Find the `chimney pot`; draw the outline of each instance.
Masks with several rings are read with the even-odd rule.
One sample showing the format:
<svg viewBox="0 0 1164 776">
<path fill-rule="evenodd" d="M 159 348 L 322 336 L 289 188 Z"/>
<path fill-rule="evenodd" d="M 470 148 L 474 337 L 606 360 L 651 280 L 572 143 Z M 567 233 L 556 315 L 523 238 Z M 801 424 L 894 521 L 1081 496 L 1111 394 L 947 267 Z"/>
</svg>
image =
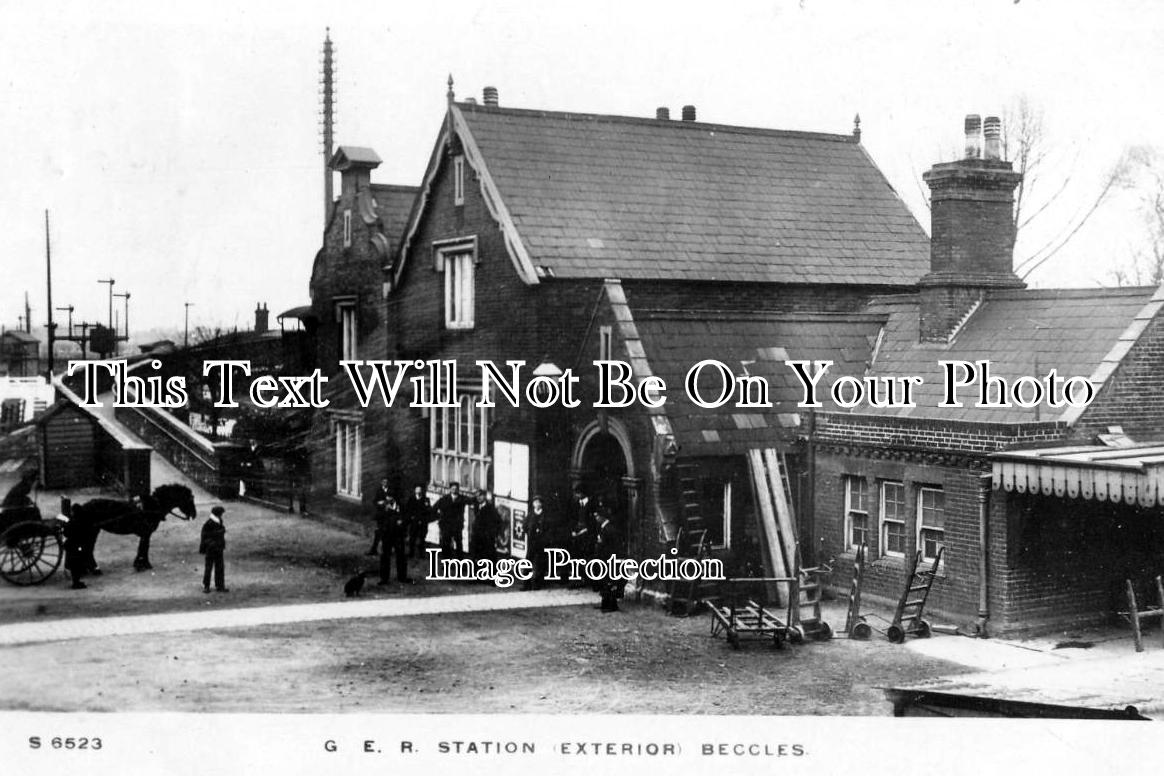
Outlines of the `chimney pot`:
<svg viewBox="0 0 1164 776">
<path fill-rule="evenodd" d="M 692 122 L 696 121 L 696 107 L 693 105 L 685 105 L 682 109 L 682 120 Z"/>
<path fill-rule="evenodd" d="M 670 116 L 669 107 L 658 107 L 656 110 L 656 119 L 661 120 L 669 120 Z"/>
<path fill-rule="evenodd" d="M 984 158 L 991 160 L 1000 160 L 1002 155 L 1001 148 L 1001 122 L 999 117 L 995 116 L 989 116 L 985 118 L 984 127 Z"/>
<path fill-rule="evenodd" d="M 498 88 L 491 86 L 486 86 L 483 90 L 483 103 L 487 106 L 499 106 L 499 97 Z"/>
<path fill-rule="evenodd" d="M 981 139 L 980 135 L 982 123 L 981 118 L 978 114 L 970 114 L 965 117 L 965 158 L 981 158 Z"/>
</svg>

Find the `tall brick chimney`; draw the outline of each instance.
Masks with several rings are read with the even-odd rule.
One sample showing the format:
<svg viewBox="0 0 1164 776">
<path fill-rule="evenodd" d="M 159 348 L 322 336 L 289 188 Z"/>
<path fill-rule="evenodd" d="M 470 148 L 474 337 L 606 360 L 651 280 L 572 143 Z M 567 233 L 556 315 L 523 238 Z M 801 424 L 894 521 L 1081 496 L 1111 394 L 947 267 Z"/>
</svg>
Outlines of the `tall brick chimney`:
<svg viewBox="0 0 1164 776">
<path fill-rule="evenodd" d="M 370 148 L 354 146 L 340 146 L 335 153 L 331 161 L 331 168 L 341 173 L 341 196 L 349 198 L 370 185 L 370 177 L 371 171 L 380 165 L 382 161 L 375 151 Z"/>
<path fill-rule="evenodd" d="M 269 328 L 269 312 L 266 304 L 256 305 L 255 314 L 255 320 L 254 329 L 255 333 L 265 333 Z"/>
<path fill-rule="evenodd" d="M 981 123 L 976 115 L 966 118 L 966 157 L 957 161 L 935 165 L 922 176 L 931 189 L 931 271 L 920 280 L 920 341 L 946 343 L 969 314 L 991 289 L 1022 288 L 1026 285 L 1012 270 L 1015 232 L 1013 217 L 1014 191 L 1022 176 L 1014 171 L 1011 163 L 1000 158 L 997 140 L 1001 122 L 995 117 L 986 118 L 988 136 L 985 150 L 978 134 Z"/>
</svg>

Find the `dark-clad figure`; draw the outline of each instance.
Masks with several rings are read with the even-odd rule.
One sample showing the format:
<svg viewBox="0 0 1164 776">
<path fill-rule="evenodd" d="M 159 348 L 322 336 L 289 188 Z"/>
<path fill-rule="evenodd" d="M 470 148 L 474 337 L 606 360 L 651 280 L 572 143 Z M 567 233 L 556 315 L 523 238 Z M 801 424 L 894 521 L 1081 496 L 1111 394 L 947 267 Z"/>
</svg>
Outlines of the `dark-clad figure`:
<svg viewBox="0 0 1164 776">
<path fill-rule="evenodd" d="M 388 478 L 382 478 L 373 498 L 373 511 L 374 529 L 373 540 L 370 550 L 365 554 L 372 556 L 378 555 L 378 550 L 384 536 L 387 517 L 386 505 L 391 497 L 388 487 Z"/>
<path fill-rule="evenodd" d="M 425 490 L 424 485 L 417 485 L 403 507 L 402 511 L 408 523 L 408 540 L 407 544 L 408 556 L 419 558 L 423 556 L 428 525 L 434 518 Z"/>
<path fill-rule="evenodd" d="M 406 544 L 408 532 L 408 524 L 394 497 L 386 494 L 381 510 L 383 516 L 382 521 L 383 548 L 380 563 L 380 578 L 379 585 L 386 585 L 390 583 L 392 559 L 395 559 L 397 570 L 397 581 L 411 585 L 412 581 L 408 576 L 406 552 Z"/>
<path fill-rule="evenodd" d="M 225 528 L 223 523 L 224 509 L 221 505 L 217 505 L 211 509 L 211 515 L 202 526 L 199 552 L 205 556 L 205 563 L 203 579 L 203 593 L 209 593 L 212 570 L 214 577 L 215 589 L 219 592 L 228 592 L 224 580 L 224 572 Z"/>
<path fill-rule="evenodd" d="M 604 559 L 612 555 L 618 556 L 622 551 L 621 537 L 612 520 L 609 509 L 604 505 L 599 507 L 598 516 L 599 525 L 595 557 Z M 604 612 L 615 612 L 620 611 L 617 601 L 623 594 L 626 582 L 621 579 L 607 579 L 597 580 L 597 586 L 601 597 L 600 610 Z"/>
<path fill-rule="evenodd" d="M 496 561 L 497 557 L 497 538 L 502 526 L 502 518 L 490 498 L 491 494 L 482 489 L 476 493 L 475 517 L 472 527 L 470 542 L 470 554 L 473 561 L 482 560 Z"/>
<path fill-rule="evenodd" d="M 462 536 L 464 528 L 464 510 L 469 501 L 460 492 L 459 482 L 451 482 L 449 492 L 442 496 L 434 505 L 440 534 L 441 557 L 446 558 L 460 558 L 464 556 L 463 540 Z"/>
<path fill-rule="evenodd" d="M 573 491 L 572 506 L 572 520 L 569 531 L 568 549 L 574 558 L 591 558 L 596 540 L 597 523 L 591 501 L 580 486 L 575 486 Z"/>
<path fill-rule="evenodd" d="M 523 585 L 523 590 L 534 590 L 542 588 L 547 568 L 547 561 L 545 553 L 547 538 L 552 529 L 551 521 L 544 508 L 544 502 L 541 496 L 535 495 L 531 502 L 530 511 L 526 518 L 527 549 L 526 558 L 530 560 L 533 565 L 533 573 L 531 579 L 526 581 Z"/>
<path fill-rule="evenodd" d="M 94 529 L 63 515 L 59 518 L 63 524 L 63 531 L 65 550 L 65 567 L 72 580 L 71 589 L 84 589 L 88 586 L 82 581 L 84 576 L 92 570 L 92 557 L 90 549 L 96 542 L 97 529 Z"/>
</svg>

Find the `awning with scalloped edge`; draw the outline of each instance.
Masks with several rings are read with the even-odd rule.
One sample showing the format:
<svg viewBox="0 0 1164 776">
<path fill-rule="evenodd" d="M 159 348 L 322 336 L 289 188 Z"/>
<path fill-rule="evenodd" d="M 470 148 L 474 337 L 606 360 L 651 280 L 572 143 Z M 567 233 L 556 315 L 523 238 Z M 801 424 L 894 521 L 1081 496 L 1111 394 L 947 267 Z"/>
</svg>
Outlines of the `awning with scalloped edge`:
<svg viewBox="0 0 1164 776">
<path fill-rule="evenodd" d="M 1139 505 L 1144 507 L 1164 506 L 1164 445 L 1155 444 L 1115 448 L 1106 446 L 1073 446 L 1002 452 L 991 455 L 993 487 L 1006 491 Z"/>
</svg>

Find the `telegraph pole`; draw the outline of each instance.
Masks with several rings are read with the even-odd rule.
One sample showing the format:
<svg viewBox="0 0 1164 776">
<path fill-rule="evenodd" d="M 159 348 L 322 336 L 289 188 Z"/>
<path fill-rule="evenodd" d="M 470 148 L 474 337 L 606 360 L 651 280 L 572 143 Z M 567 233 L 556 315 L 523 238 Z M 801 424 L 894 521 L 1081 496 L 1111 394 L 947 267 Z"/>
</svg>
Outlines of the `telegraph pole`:
<svg viewBox="0 0 1164 776">
<path fill-rule="evenodd" d="M 128 314 L 128 304 L 131 294 L 127 291 L 124 293 L 118 293 L 113 295 L 119 298 L 123 298 L 124 302 L 124 314 L 123 323 L 125 332 L 124 337 L 125 341 L 128 342 L 129 336 L 129 327 L 128 323 L 129 319 Z M 116 338 L 116 330 L 114 333 Z"/>
<path fill-rule="evenodd" d="M 47 345 L 48 375 L 51 381 L 54 366 L 54 330 L 52 296 L 51 249 L 51 244 L 49 222 L 49 212 L 46 208 L 45 216 L 46 260 L 47 318 Z"/>
<path fill-rule="evenodd" d="M 333 201 L 333 173 L 330 167 L 330 163 L 333 151 L 334 133 L 334 109 L 335 105 L 334 84 L 334 48 L 330 38 L 330 28 L 326 28 L 321 71 L 321 93 L 322 109 L 320 113 L 322 126 L 325 210 L 324 211 L 324 224 L 325 230 Z"/>
<path fill-rule="evenodd" d="M 188 302 L 184 302 L 185 310 L 185 318 L 184 341 L 183 348 L 188 348 L 189 320 L 189 308 L 195 303 Z"/>
</svg>

